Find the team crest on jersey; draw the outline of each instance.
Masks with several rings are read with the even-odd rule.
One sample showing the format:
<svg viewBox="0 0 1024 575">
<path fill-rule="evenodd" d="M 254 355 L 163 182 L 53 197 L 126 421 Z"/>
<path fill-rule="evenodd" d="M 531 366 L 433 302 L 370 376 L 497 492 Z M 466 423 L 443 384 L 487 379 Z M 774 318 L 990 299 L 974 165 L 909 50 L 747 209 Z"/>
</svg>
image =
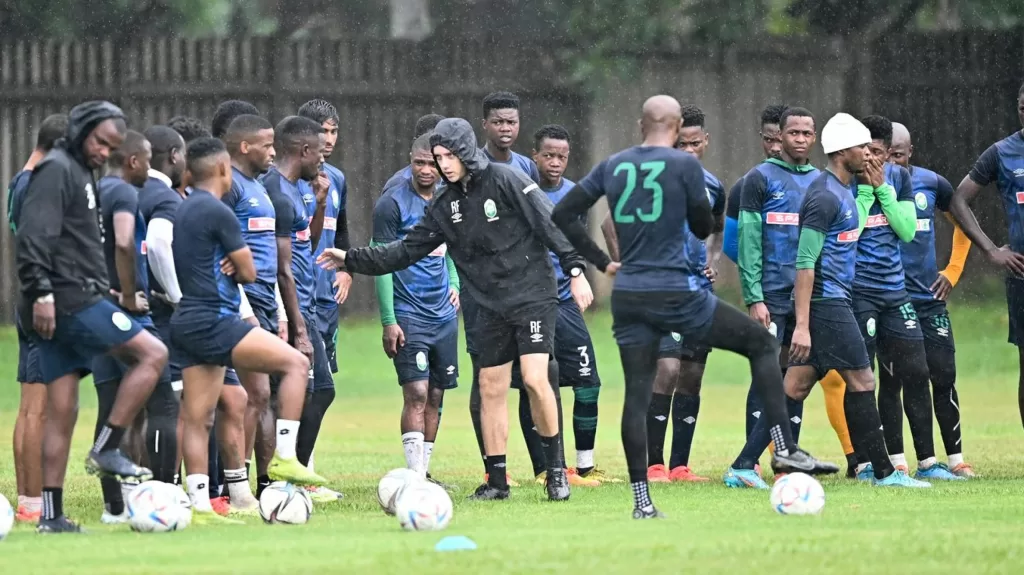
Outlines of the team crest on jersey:
<svg viewBox="0 0 1024 575">
<path fill-rule="evenodd" d="M 332 188 L 330 192 L 333 206 L 337 210 L 340 206 L 340 198 L 339 194 L 337 190 Z"/>
<path fill-rule="evenodd" d="M 304 194 L 302 197 L 303 202 L 307 204 L 315 203 L 315 196 L 312 194 Z"/>
<path fill-rule="evenodd" d="M 112 322 L 120 331 L 126 332 L 130 330 L 132 326 L 132 322 L 124 313 L 117 311 L 112 314 Z"/>
<path fill-rule="evenodd" d="M 678 343 L 679 342 L 681 342 L 681 334 L 680 334 L 676 332 L 671 332 L 671 336 L 674 341 Z"/>
<path fill-rule="evenodd" d="M 868 318 L 865 325 L 867 334 L 871 337 L 875 336 L 876 330 L 876 320 L 873 318 Z"/>
<path fill-rule="evenodd" d="M 928 206 L 927 196 L 922 192 L 918 192 L 914 197 L 916 207 L 921 210 L 926 210 Z"/>
<path fill-rule="evenodd" d="M 484 204 L 484 212 L 487 217 L 487 221 L 490 222 L 500 219 L 497 216 L 497 211 L 495 202 L 491 199 L 487 199 Z"/>
<path fill-rule="evenodd" d="M 416 354 L 415 360 L 416 358 L 416 365 L 418 370 L 423 371 L 427 370 L 427 359 L 426 355 L 422 350 Z"/>
</svg>

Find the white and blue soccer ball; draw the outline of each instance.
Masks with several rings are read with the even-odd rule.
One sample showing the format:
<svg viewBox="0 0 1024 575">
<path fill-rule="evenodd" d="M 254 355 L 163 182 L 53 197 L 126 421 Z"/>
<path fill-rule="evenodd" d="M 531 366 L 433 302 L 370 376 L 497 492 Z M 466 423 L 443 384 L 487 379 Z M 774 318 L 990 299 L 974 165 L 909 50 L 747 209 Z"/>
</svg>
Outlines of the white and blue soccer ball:
<svg viewBox="0 0 1024 575">
<path fill-rule="evenodd" d="M 307 523 L 313 511 L 312 502 L 305 490 L 283 481 L 277 481 L 264 488 L 259 500 L 259 510 L 261 518 L 268 524 L 280 524 L 301 525 Z"/>
<path fill-rule="evenodd" d="M 816 515 L 822 512 L 825 502 L 825 494 L 823 488 L 819 482 L 809 475 L 802 473 L 792 473 L 784 476 L 774 483 L 770 496 L 770 502 L 773 509 L 778 513 L 785 515 Z"/>
<path fill-rule="evenodd" d="M 0 495 L 0 540 L 2 540 L 9 534 L 13 527 L 15 520 L 15 511 L 6 498 L 2 495 Z"/>
<path fill-rule="evenodd" d="M 379 481 L 377 492 L 378 498 L 378 502 L 387 515 L 395 515 L 395 504 L 398 493 L 407 485 L 413 483 L 423 482 L 424 479 L 421 474 L 411 469 L 405 468 L 398 468 L 390 471 Z"/>
<path fill-rule="evenodd" d="M 141 484 L 130 493 L 126 501 L 130 527 L 136 532 L 166 532 L 182 530 L 190 525 L 192 517 L 191 502 L 182 489 L 178 486 L 156 481 L 148 481 Z"/>
<path fill-rule="evenodd" d="M 446 491 L 437 485 L 426 481 L 421 481 L 408 484 L 400 490 L 395 499 L 395 513 L 402 528 L 406 530 L 425 531 L 433 531 L 442 530 L 448 526 L 453 514 L 452 502 Z"/>
</svg>

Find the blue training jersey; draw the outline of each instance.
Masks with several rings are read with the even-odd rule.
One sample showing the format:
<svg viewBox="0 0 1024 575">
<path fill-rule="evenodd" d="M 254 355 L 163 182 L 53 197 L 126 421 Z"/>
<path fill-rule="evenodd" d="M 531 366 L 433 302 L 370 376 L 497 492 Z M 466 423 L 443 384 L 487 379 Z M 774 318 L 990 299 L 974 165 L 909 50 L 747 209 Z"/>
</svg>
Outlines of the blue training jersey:
<svg viewBox="0 0 1024 575">
<path fill-rule="evenodd" d="M 809 228 L 825 235 L 824 244 L 816 262 L 812 299 L 835 299 L 852 301 L 852 284 L 856 271 L 856 248 L 858 239 L 859 215 L 856 204 L 856 181 L 846 186 L 831 172 L 822 172 L 809 187 L 799 213 L 800 229 Z"/>
<path fill-rule="evenodd" d="M 98 181 L 104 249 L 108 278 L 111 289 L 121 292 L 121 284 L 116 265 L 116 242 L 114 226 L 114 216 L 119 213 L 131 214 L 135 221 L 134 237 L 135 253 L 135 283 L 136 291 L 141 291 L 149 298 L 149 273 L 146 246 L 145 242 L 147 226 L 140 210 L 139 189 L 119 177 L 105 176 Z"/>
<path fill-rule="evenodd" d="M 880 202 L 876 200 L 868 211 L 868 218 L 857 244 L 857 267 L 853 285 L 855 291 L 869 295 L 881 292 L 902 292 L 906 289 L 901 252 L 901 241 L 889 224 L 882 210 Z M 913 201 L 914 195 L 910 174 L 904 167 L 891 163 L 885 163 L 885 179 L 896 191 L 897 202 Z"/>
<path fill-rule="evenodd" d="M 306 201 L 308 196 L 315 208 L 315 197 L 311 189 L 305 195 L 300 191 L 297 183 L 292 183 L 279 172 L 276 167 L 272 167 L 260 180 L 271 199 L 275 213 L 275 236 L 289 238 L 291 243 L 291 270 L 300 311 L 305 314 L 313 312 L 313 299 L 315 288 L 315 277 L 310 227 L 309 226 L 312 214 L 308 212 Z"/>
<path fill-rule="evenodd" d="M 739 208 L 740 212 L 752 212 L 761 216 L 762 228 L 762 264 L 761 287 L 763 293 L 791 295 L 795 281 L 795 264 L 799 239 L 799 211 L 808 187 L 820 175 L 820 171 L 809 166 L 797 168 L 775 159 L 768 159 L 748 172 L 743 178 Z"/>
<path fill-rule="evenodd" d="M 1024 253 L 1024 133 L 1018 131 L 1008 137 L 993 144 L 980 156 L 968 176 L 982 187 L 994 182 L 999 191 L 1009 232 L 1010 248 L 1017 253 Z"/>
<path fill-rule="evenodd" d="M 910 171 L 914 195 L 914 201 L 917 214 L 916 234 L 912 242 L 901 244 L 901 257 L 905 275 L 907 290 L 913 300 L 935 300 L 930 288 L 938 276 L 939 271 L 936 260 L 934 222 L 936 210 L 948 212 L 953 192 L 952 186 L 945 178 L 930 170 L 916 166 L 911 166 Z"/>
<path fill-rule="evenodd" d="M 31 174 L 31 170 L 22 170 L 16 174 L 10 183 L 8 189 L 8 218 L 9 224 L 12 234 L 16 232 L 16 226 L 20 213 L 21 207 L 24 197 L 24 193 L 27 189 Z"/>
<path fill-rule="evenodd" d="M 696 291 L 701 289 L 701 278 L 693 274 L 694 264 L 687 260 L 687 217 L 696 208 L 709 209 L 703 170 L 698 160 L 692 155 L 673 148 L 650 146 L 634 146 L 618 153 L 601 162 L 578 185 L 594 199 L 606 196 L 620 246 L 621 266 L 615 278 L 614 289 L 625 291 Z"/>
<path fill-rule="evenodd" d="M 239 314 L 240 294 L 234 278 L 221 272 L 220 263 L 228 254 L 246 247 L 239 221 L 231 209 L 206 190 L 196 189 L 181 204 L 173 231 L 173 248 L 175 267 L 182 293 L 182 298 L 175 313 L 181 315 L 213 313 L 220 317 Z"/>
<path fill-rule="evenodd" d="M 490 162 L 507 165 L 518 169 L 524 173 L 535 182 L 540 182 L 539 170 L 536 164 L 532 159 L 512 151 L 510 161 L 504 162 L 497 160 L 487 151 L 486 146 L 481 149 Z"/>
<path fill-rule="evenodd" d="M 708 279 L 704 271 L 708 263 L 706 242 L 698 238 L 689 231 L 689 227 L 687 224 L 686 229 L 687 236 L 686 249 L 686 256 L 688 261 L 692 262 L 692 273 L 700 279 L 700 288 L 711 290 L 713 286 L 712 281 Z M 704 176 L 705 190 L 716 221 L 724 214 L 726 199 L 724 189 L 720 181 L 705 168 L 703 172 Z"/>
<path fill-rule="evenodd" d="M 394 310 L 396 317 L 413 319 L 430 324 L 446 323 L 456 317 L 457 309 L 449 302 L 450 281 L 445 259 L 446 245 L 442 243 L 438 248 L 422 259 L 405 269 L 392 273 L 393 285 Z M 377 200 L 373 213 L 373 242 L 383 244 L 403 239 L 423 217 L 426 208 L 430 202 L 415 192 L 411 178 L 402 185 L 394 185 Z"/>
<path fill-rule="evenodd" d="M 413 177 L 411 166 L 407 165 L 395 173 L 386 181 L 386 182 L 382 188 L 381 195 L 382 195 L 392 187 L 397 185 L 401 185 L 403 181 Z M 439 186 L 441 181 L 439 179 Z"/>
<path fill-rule="evenodd" d="M 572 299 L 570 286 L 571 278 L 567 277 L 561 267 L 557 255 L 553 252 L 549 252 L 555 271 L 557 289 L 559 301 L 566 301 Z M 541 188 L 547 195 L 553 205 L 557 204 L 576 184 L 569 179 L 562 177 L 560 186 L 554 189 L 549 189 Z"/>
<path fill-rule="evenodd" d="M 325 249 L 334 247 L 339 216 L 345 211 L 347 198 L 347 181 L 343 172 L 332 165 L 324 163 L 323 168 L 326 173 L 330 182 L 321 235 L 313 253 L 314 261 Z M 334 297 L 335 291 L 333 287 L 335 272 L 323 269 L 318 266 L 314 265 L 314 272 L 316 277 L 315 304 L 318 310 L 323 309 L 334 309 L 338 307 Z M 304 199 L 309 194 L 313 194 L 311 184 L 300 180 L 299 187 Z M 307 203 L 307 209 L 311 215 L 315 213 L 315 195 L 313 195 L 313 203 Z"/>
<path fill-rule="evenodd" d="M 275 235 L 276 217 L 273 204 L 263 185 L 258 181 L 248 177 L 233 167 L 233 184 L 231 189 L 223 198 L 223 202 L 231 208 L 239 222 L 243 236 L 252 253 L 257 273 L 256 281 L 245 286 L 246 294 L 251 304 L 266 310 L 276 309 L 276 301 L 274 291 L 277 279 L 277 252 Z"/>
</svg>

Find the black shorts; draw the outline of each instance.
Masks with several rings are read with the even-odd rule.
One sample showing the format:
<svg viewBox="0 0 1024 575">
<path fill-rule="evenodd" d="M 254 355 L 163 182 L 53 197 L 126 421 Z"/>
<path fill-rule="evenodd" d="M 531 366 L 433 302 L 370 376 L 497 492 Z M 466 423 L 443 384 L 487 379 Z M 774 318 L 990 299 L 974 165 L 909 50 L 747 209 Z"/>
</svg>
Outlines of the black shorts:
<svg viewBox="0 0 1024 575">
<path fill-rule="evenodd" d="M 430 324 L 410 318 L 398 318 L 398 323 L 405 335 L 405 345 L 399 348 L 398 354 L 393 360 L 400 386 L 411 382 L 427 380 L 430 387 L 447 390 L 456 388 L 458 375 L 458 317 L 453 317 L 449 321 L 438 324 Z"/>
<path fill-rule="evenodd" d="M 921 300 L 913 302 L 921 327 L 927 348 L 936 346 L 955 352 L 955 344 L 946 302 L 937 300 Z"/>
<path fill-rule="evenodd" d="M 820 378 L 831 370 L 858 370 L 870 367 L 869 356 L 856 318 L 848 301 L 831 299 L 811 302 L 810 306 L 809 329 L 811 341 L 810 355 L 806 362 L 791 361 L 790 366 L 808 365 L 815 368 Z"/>
<path fill-rule="evenodd" d="M 307 330 L 307 334 L 313 350 L 313 360 L 310 366 L 307 390 L 312 391 L 325 390 L 334 388 L 333 376 L 331 372 L 326 349 L 315 315 L 311 313 L 303 313 L 303 317 Z"/>
<path fill-rule="evenodd" d="M 91 372 L 94 359 L 127 342 L 143 330 L 143 326 L 109 300 L 103 299 L 72 314 L 57 314 L 55 331 L 52 338 L 46 341 L 34 333 L 30 334 L 37 346 L 42 383 L 48 383 L 62 376 L 75 372 L 83 376 Z"/>
<path fill-rule="evenodd" d="M 172 350 L 182 370 L 195 365 L 215 365 L 231 367 L 231 355 L 234 348 L 254 327 L 235 314 L 219 316 L 213 312 L 208 313 L 174 313 L 171 326 Z"/>
<path fill-rule="evenodd" d="M 775 326 L 769 330 L 774 330 L 774 334 L 782 346 L 786 347 L 790 345 L 796 322 L 794 304 L 791 293 L 764 293 L 764 302 L 770 314 L 770 324 Z"/>
<path fill-rule="evenodd" d="M 906 291 L 892 292 L 854 292 L 853 299 L 853 308 L 870 360 L 874 360 L 879 340 L 884 344 L 888 338 L 911 340 L 923 340 L 924 337 L 916 311 Z"/>
<path fill-rule="evenodd" d="M 129 367 L 110 354 L 104 354 L 95 358 L 92 367 L 94 383 L 97 385 L 121 380 Z M 146 331 L 158 339 L 160 339 L 158 331 L 148 316 L 131 316 L 141 324 Z M 169 367 L 166 366 L 158 381 L 158 385 L 170 385 L 172 380 Z"/>
<path fill-rule="evenodd" d="M 507 364 L 524 355 L 537 354 L 553 355 L 555 329 L 558 318 L 557 302 L 553 301 L 529 305 L 500 314 L 483 307 L 478 309 L 476 321 L 475 347 L 478 353 L 481 368 L 492 367 Z"/>
<path fill-rule="evenodd" d="M 1013 277 L 1008 277 L 1005 279 L 1008 310 L 1008 319 L 1009 327 L 1008 342 L 1019 347 L 1024 346 L 1024 280 Z"/>
<path fill-rule="evenodd" d="M 330 371 L 333 374 L 338 373 L 336 349 L 339 317 L 339 309 L 337 305 L 331 306 L 330 305 L 316 305 L 317 315 L 317 324 L 324 344 Z"/>
<path fill-rule="evenodd" d="M 709 290 L 664 292 L 649 292 L 613 290 L 611 300 L 614 335 L 619 346 L 624 347 L 659 344 L 664 336 L 677 332 L 683 339 L 692 338 L 696 341 L 702 341 L 711 323 L 719 299 Z"/>
<path fill-rule="evenodd" d="M 17 381 L 20 383 L 42 383 L 43 379 L 40 362 L 38 348 L 34 340 L 23 327 L 21 322 L 20 313 L 16 311 L 16 324 L 19 352 L 17 372 Z"/>
<path fill-rule="evenodd" d="M 708 356 L 712 348 L 699 342 L 684 342 L 682 337 L 678 332 L 673 332 L 668 335 L 663 337 L 659 345 L 658 359 L 677 359 L 703 365 L 706 364 Z"/>
<path fill-rule="evenodd" d="M 570 299 L 558 303 L 558 317 L 555 331 L 554 354 L 559 366 L 559 385 L 567 387 L 596 387 L 601 385 L 592 340 L 582 313 L 574 300 Z"/>
</svg>

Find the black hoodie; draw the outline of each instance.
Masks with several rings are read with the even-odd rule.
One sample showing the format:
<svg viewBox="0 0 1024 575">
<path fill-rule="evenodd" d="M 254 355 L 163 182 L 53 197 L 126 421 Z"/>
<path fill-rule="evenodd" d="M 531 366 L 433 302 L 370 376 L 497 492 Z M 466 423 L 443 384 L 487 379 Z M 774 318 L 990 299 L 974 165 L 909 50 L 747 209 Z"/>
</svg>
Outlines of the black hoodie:
<svg viewBox="0 0 1024 575">
<path fill-rule="evenodd" d="M 418 261 L 445 242 L 457 269 L 463 288 L 481 306 L 504 315 L 512 314 L 526 306 L 558 301 L 554 271 L 548 252 L 555 252 L 567 276 L 575 268 L 583 269 L 585 263 L 550 220 L 553 206 L 545 193 L 523 173 L 511 167 L 489 162 L 477 145 L 472 127 L 464 119 L 453 118 L 440 121 L 430 137 L 430 147 L 439 145 L 451 150 L 465 165 L 468 175 L 454 184 L 441 175 L 446 184 L 436 192 L 423 217 L 404 239 L 383 246 L 353 249 L 347 253 L 345 266 L 348 271 L 369 275 L 380 275 L 403 269 Z"/>
<path fill-rule="evenodd" d="M 16 262 L 23 298 L 22 303 L 27 312 L 38 297 L 53 293 L 57 311 L 68 315 L 91 305 L 107 294 L 109 289 L 99 217 L 99 196 L 93 171 L 87 165 L 83 152 L 84 141 L 97 125 L 107 119 L 124 118 L 122 111 L 110 102 L 92 101 L 78 105 L 71 111 L 65 135 L 34 169 L 24 196 L 16 237 Z"/>
</svg>

